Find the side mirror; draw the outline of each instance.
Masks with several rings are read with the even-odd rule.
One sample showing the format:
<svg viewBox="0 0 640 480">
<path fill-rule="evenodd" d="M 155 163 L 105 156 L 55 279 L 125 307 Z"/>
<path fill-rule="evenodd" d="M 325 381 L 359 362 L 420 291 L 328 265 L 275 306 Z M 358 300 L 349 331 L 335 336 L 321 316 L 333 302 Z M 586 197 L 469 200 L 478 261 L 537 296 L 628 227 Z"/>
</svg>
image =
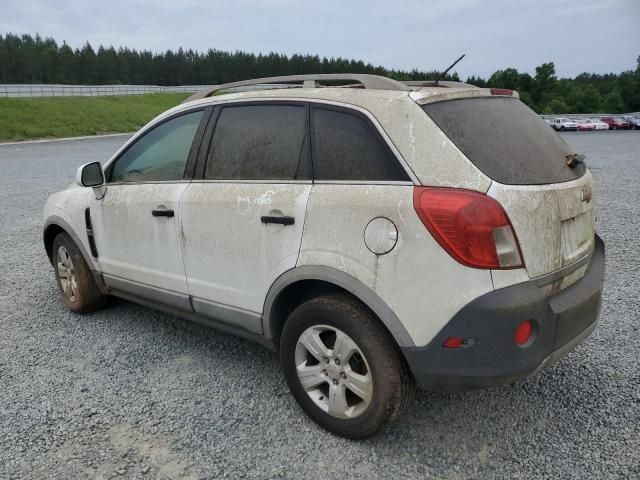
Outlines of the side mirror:
<svg viewBox="0 0 640 480">
<path fill-rule="evenodd" d="M 76 176 L 76 183 L 81 186 L 86 187 L 98 187 L 104 184 L 105 181 L 103 171 L 100 162 L 93 162 L 83 165 L 78 168 Z"/>
</svg>

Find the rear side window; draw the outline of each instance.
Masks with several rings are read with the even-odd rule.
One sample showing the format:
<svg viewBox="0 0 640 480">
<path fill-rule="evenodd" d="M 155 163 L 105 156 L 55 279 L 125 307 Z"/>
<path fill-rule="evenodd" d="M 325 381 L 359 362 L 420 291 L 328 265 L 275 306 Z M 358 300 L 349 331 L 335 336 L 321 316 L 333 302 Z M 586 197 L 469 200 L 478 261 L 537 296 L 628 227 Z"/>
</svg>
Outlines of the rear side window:
<svg viewBox="0 0 640 480">
<path fill-rule="evenodd" d="M 311 173 L 308 158 L 308 142 L 306 138 L 306 110 L 305 106 L 289 105 L 247 105 L 224 107 L 221 111 L 215 129 L 205 171 L 205 179 L 216 180 L 276 180 L 311 179 Z"/>
<path fill-rule="evenodd" d="M 110 178 L 110 182 L 137 182 L 182 180 L 188 157 L 196 131 L 204 112 L 198 111 L 176 117 L 162 123 L 145 134 L 126 150 L 115 162 L 112 169 Z"/>
<path fill-rule="evenodd" d="M 395 181 L 406 181 L 410 180 L 398 161 L 370 122 L 359 115 L 314 106 L 313 110 L 314 160 L 315 180 Z"/>
<path fill-rule="evenodd" d="M 425 105 L 423 109 L 453 142 L 481 171 L 494 180 L 504 184 L 524 185 L 556 183 L 570 181 L 580 177 L 586 172 L 583 162 L 572 169 L 566 164 L 566 155 L 573 153 L 569 145 L 529 108 L 525 104 L 514 98 L 499 97 L 474 98 L 445 101 Z"/>
</svg>

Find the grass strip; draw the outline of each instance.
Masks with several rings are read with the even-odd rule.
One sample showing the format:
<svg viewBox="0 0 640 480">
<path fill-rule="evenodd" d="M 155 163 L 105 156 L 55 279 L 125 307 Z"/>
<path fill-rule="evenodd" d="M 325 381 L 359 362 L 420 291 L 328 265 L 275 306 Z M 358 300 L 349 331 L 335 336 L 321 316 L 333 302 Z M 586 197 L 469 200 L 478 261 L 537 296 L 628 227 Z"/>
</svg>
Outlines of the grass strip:
<svg viewBox="0 0 640 480">
<path fill-rule="evenodd" d="M 0 99 L 0 141 L 9 141 L 48 138 L 56 138 L 128 132 L 135 131 L 160 113 L 178 104 L 191 95 L 187 93 L 162 93 L 153 94 L 118 96 L 84 97 L 1 98 Z"/>
</svg>

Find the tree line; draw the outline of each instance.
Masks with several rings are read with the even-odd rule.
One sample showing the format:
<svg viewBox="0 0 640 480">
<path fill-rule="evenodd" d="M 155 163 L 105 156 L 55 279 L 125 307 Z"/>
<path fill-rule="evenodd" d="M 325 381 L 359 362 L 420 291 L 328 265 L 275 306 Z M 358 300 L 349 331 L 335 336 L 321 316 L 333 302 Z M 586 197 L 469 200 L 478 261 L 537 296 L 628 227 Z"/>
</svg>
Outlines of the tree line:
<svg viewBox="0 0 640 480">
<path fill-rule="evenodd" d="M 87 41 L 81 48 L 72 48 L 64 42 L 59 44 L 52 38 L 8 33 L 0 36 L 0 83 L 120 84 L 173 85 L 194 85 L 217 84 L 259 77 L 313 73 L 364 73 L 382 75 L 401 80 L 422 80 L 435 79 L 439 72 L 414 70 L 409 71 L 389 69 L 358 60 L 294 54 L 290 56 L 276 53 L 256 54 L 239 51 L 231 52 L 210 49 L 205 52 L 179 49 L 157 53 L 145 50 L 99 46 L 96 51 Z M 619 113 L 640 110 L 640 55 L 635 69 L 616 74 L 595 74 L 583 73 L 572 79 L 557 78 L 553 62 L 545 63 L 537 67 L 533 76 L 511 68 L 496 71 L 488 79 L 473 76 L 465 81 L 478 86 L 514 89 L 520 93 L 520 98 L 538 113 L 585 113 L 598 112 Z M 443 78 L 460 82 L 458 74 L 454 73 Z"/>
<path fill-rule="evenodd" d="M 535 76 L 519 72 L 513 68 L 495 71 L 487 80 L 477 77 L 470 77 L 467 82 L 482 87 L 496 87 L 512 89 L 519 92 L 521 100 L 537 112 L 546 114 L 563 113 L 620 113 L 640 111 L 640 55 L 635 70 L 624 71 L 619 74 L 602 74 L 582 73 L 572 79 L 557 78 L 554 63 L 545 63 L 535 68 Z"/>
</svg>

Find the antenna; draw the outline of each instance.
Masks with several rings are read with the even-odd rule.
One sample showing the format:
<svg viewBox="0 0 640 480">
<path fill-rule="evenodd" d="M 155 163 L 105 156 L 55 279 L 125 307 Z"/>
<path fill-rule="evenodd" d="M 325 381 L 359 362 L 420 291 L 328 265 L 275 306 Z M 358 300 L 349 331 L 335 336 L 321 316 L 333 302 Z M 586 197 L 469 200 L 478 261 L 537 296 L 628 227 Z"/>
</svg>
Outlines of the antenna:
<svg viewBox="0 0 640 480">
<path fill-rule="evenodd" d="M 435 81 L 435 86 L 438 86 L 438 82 L 459 62 L 466 56 L 466 54 L 462 54 L 459 58 L 448 67 L 444 72 L 440 73 Z"/>
</svg>

